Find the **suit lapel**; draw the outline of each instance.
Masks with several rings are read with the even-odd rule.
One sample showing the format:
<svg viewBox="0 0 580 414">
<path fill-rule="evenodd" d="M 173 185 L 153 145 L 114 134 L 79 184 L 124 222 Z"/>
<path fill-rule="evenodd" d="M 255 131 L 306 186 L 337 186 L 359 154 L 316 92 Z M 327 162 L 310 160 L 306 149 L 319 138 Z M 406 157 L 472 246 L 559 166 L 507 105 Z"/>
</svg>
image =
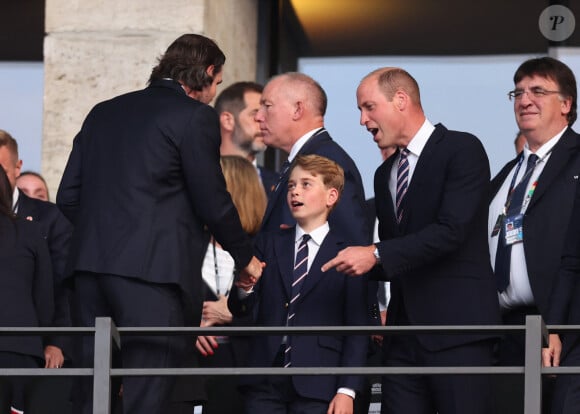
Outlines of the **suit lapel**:
<svg viewBox="0 0 580 414">
<path fill-rule="evenodd" d="M 320 271 L 321 266 L 333 258 L 338 250 L 335 246 L 343 244 L 334 234 L 331 230 L 329 232 L 323 241 L 315 258 L 311 265 L 309 273 L 305 280 L 300 292 L 300 301 L 323 279 L 334 273 L 334 271 L 324 272 Z"/>
<path fill-rule="evenodd" d="M 375 181 L 375 201 L 377 208 L 381 208 L 381 210 L 376 212 L 379 221 L 380 227 L 388 226 L 390 229 L 390 234 L 396 234 L 396 222 L 393 198 L 389 186 L 390 176 L 394 161 L 396 159 L 399 152 L 397 151 L 382 164 L 376 174 Z"/>
<path fill-rule="evenodd" d="M 295 242 L 295 227 L 281 233 L 281 236 L 274 239 L 274 244 L 275 256 L 277 260 L 278 272 L 285 291 L 288 300 L 291 296 L 291 286 L 293 279 L 294 256 Z"/>
<path fill-rule="evenodd" d="M 408 221 L 411 214 L 411 207 L 416 203 L 420 203 L 421 190 L 420 189 L 424 181 L 430 177 L 428 176 L 432 173 L 431 164 L 433 160 L 433 154 L 437 145 L 443 138 L 446 128 L 439 124 L 438 124 L 426 143 L 419 157 L 416 165 L 406 194 L 402 202 L 403 210 L 403 217 L 399 228 L 403 228 Z"/>
<path fill-rule="evenodd" d="M 548 161 L 538 179 L 538 184 L 530 202 L 528 208 L 532 208 L 541 198 L 546 191 L 551 185 L 554 179 L 560 176 L 561 171 L 566 167 L 569 160 L 572 155 L 576 150 L 577 146 L 577 138 L 568 128 L 553 149 Z"/>
<path fill-rule="evenodd" d="M 521 155 L 517 154 L 519 155 L 511 161 L 507 163 L 497 175 L 492 179 L 491 184 L 491 192 L 489 200 L 490 204 L 491 203 L 506 179 L 508 175 L 512 170 Z"/>
<path fill-rule="evenodd" d="M 38 214 L 37 210 L 34 204 L 30 198 L 23 193 L 24 192 L 19 191 L 18 204 L 18 211 L 17 215 L 23 218 L 30 217 L 35 220 Z"/>
</svg>

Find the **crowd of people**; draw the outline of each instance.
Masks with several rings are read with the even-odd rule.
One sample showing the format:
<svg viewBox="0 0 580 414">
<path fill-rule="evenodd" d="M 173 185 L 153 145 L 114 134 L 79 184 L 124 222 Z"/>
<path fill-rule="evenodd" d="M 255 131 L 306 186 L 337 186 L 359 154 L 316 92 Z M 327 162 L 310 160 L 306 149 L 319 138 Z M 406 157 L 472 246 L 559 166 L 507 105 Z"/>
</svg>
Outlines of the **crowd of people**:
<svg viewBox="0 0 580 414">
<path fill-rule="evenodd" d="M 384 156 L 374 176 L 374 200 L 366 200 L 358 167 L 325 127 L 327 94 L 316 80 L 296 71 L 275 76 L 263 86 L 253 82 L 236 82 L 221 92 L 212 107 L 227 59 L 215 42 L 201 35 L 185 34 L 176 39 L 159 59 L 145 88 L 99 103 L 89 112 L 76 138 L 53 204 L 42 176 L 22 170 L 15 138 L 0 129 L 0 326 L 94 326 L 95 317 L 109 316 L 118 327 L 240 326 L 473 325 L 523 324 L 527 315 L 541 315 L 548 324 L 577 324 L 580 316 L 580 187 L 580 136 L 571 129 L 577 117 L 577 86 L 572 70 L 558 59 L 543 57 L 524 61 L 514 73 L 514 88 L 509 94 L 518 128 L 515 157 L 492 179 L 484 146 L 476 136 L 432 123 L 422 109 L 419 84 L 405 69 L 393 67 L 379 68 L 363 76 L 355 94 L 361 122 Z M 371 363 L 392 367 L 524 365 L 524 334 L 483 334 L 329 335 L 220 336 L 124 336 L 117 364 L 125 368 L 216 367 L 359 367 Z M 115 411 L 121 413 L 289 413 L 363 414 L 369 411 L 370 384 L 363 376 L 209 376 L 127 376 L 115 383 Z M 380 411 L 385 414 L 454 414 L 523 413 L 523 377 L 515 375 L 383 375 Z M 0 380 L 0 413 L 92 412 L 92 379 L 6 377 Z M 93 367 L 93 337 L 0 337 L 0 368 Z M 544 378 L 543 413 L 579 413 L 580 375 L 563 375 Z M 580 364 L 580 335 L 551 333 L 541 356 L 544 366 L 576 366 Z M 258 165 L 259 155 L 269 147 L 289 154 L 278 173 Z"/>
</svg>

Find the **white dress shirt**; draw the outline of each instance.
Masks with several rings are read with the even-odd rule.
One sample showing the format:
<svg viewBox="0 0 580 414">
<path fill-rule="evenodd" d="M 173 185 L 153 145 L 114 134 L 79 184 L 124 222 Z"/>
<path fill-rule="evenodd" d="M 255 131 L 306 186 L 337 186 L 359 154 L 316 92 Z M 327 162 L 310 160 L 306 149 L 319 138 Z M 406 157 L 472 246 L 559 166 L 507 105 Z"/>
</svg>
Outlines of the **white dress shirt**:
<svg viewBox="0 0 580 414">
<path fill-rule="evenodd" d="M 524 243 L 520 242 L 512 245 L 511 252 L 510 277 L 510 283 L 505 291 L 499 294 L 500 307 L 505 310 L 521 306 L 533 306 L 535 303 L 529 280 L 525 258 Z M 517 167 L 517 163 L 509 173 L 490 205 L 488 219 L 488 234 L 490 257 L 492 268 L 495 268 L 495 261 L 499 234 L 492 236 L 493 229 L 499 216 L 503 211 L 512 179 Z M 537 181 L 551 155 L 551 151 L 566 130 L 567 125 L 563 130 L 539 148 L 535 153 L 539 158 L 529 180 L 526 190 L 521 212 L 523 215 L 529 204 L 529 191 Z M 524 158 L 515 181 L 515 186 L 520 182 L 525 172 L 528 159 L 531 153 L 526 142 L 523 151 Z M 524 227 L 523 238 L 526 237 Z"/>
<path fill-rule="evenodd" d="M 408 185 L 410 185 L 413 173 L 420 155 L 428 140 L 435 128 L 427 118 L 416 134 L 411 140 L 406 148 L 409 152 L 407 157 L 409 164 Z M 396 197 L 397 177 L 397 173 L 400 156 L 399 154 L 394 161 L 392 166 L 389 183 L 389 191 L 391 192 L 394 210 L 396 211 Z"/>
</svg>

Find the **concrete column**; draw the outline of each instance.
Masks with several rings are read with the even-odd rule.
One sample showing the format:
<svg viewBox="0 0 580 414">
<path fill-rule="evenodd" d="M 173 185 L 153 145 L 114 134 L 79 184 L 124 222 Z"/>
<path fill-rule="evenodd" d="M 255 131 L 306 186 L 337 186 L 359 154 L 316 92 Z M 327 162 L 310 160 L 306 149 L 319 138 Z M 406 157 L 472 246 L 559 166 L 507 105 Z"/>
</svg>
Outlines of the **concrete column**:
<svg viewBox="0 0 580 414">
<path fill-rule="evenodd" d="M 224 86 L 240 80 L 254 80 L 256 76 L 257 23 L 258 15 L 257 0 L 119 0 L 46 0 L 46 35 L 44 45 L 45 80 L 42 157 L 42 172 L 48 182 L 51 194 L 55 194 L 75 136 L 88 112 L 96 103 L 126 92 L 143 88 L 158 58 L 175 38 L 184 33 L 199 33 L 214 39 L 227 56 L 224 72 Z"/>
</svg>

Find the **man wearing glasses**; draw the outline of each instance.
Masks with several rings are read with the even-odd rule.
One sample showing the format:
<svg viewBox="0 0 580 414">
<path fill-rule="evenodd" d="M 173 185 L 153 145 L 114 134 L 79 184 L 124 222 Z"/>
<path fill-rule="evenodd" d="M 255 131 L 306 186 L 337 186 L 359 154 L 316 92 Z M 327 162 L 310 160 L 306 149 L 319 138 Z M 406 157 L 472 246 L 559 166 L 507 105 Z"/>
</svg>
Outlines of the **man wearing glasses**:
<svg viewBox="0 0 580 414">
<path fill-rule="evenodd" d="M 505 166 L 492 181 L 492 191 L 488 222 L 488 233 L 491 264 L 494 269 L 504 324 L 524 324 L 526 315 L 539 314 L 547 318 L 551 291 L 559 268 L 566 232 L 571 215 L 575 191 L 580 171 L 580 136 L 571 129 L 577 115 L 577 93 L 575 77 L 569 67 L 554 58 L 544 57 L 529 60 L 521 64 L 514 76 L 515 88 L 507 94 L 514 105 L 515 118 L 520 131 L 528 140 L 522 152 Z M 503 376 L 497 378 L 499 413 L 523 413 L 523 376 Z M 499 366 L 524 365 L 524 333 L 502 336 L 497 353 Z M 550 347 L 543 350 L 543 363 L 548 366 L 560 364 L 558 359 L 560 344 L 556 335 L 550 335 Z M 549 408 L 549 395 L 545 395 L 542 402 Z M 544 389 L 549 392 L 549 383 Z"/>
</svg>

